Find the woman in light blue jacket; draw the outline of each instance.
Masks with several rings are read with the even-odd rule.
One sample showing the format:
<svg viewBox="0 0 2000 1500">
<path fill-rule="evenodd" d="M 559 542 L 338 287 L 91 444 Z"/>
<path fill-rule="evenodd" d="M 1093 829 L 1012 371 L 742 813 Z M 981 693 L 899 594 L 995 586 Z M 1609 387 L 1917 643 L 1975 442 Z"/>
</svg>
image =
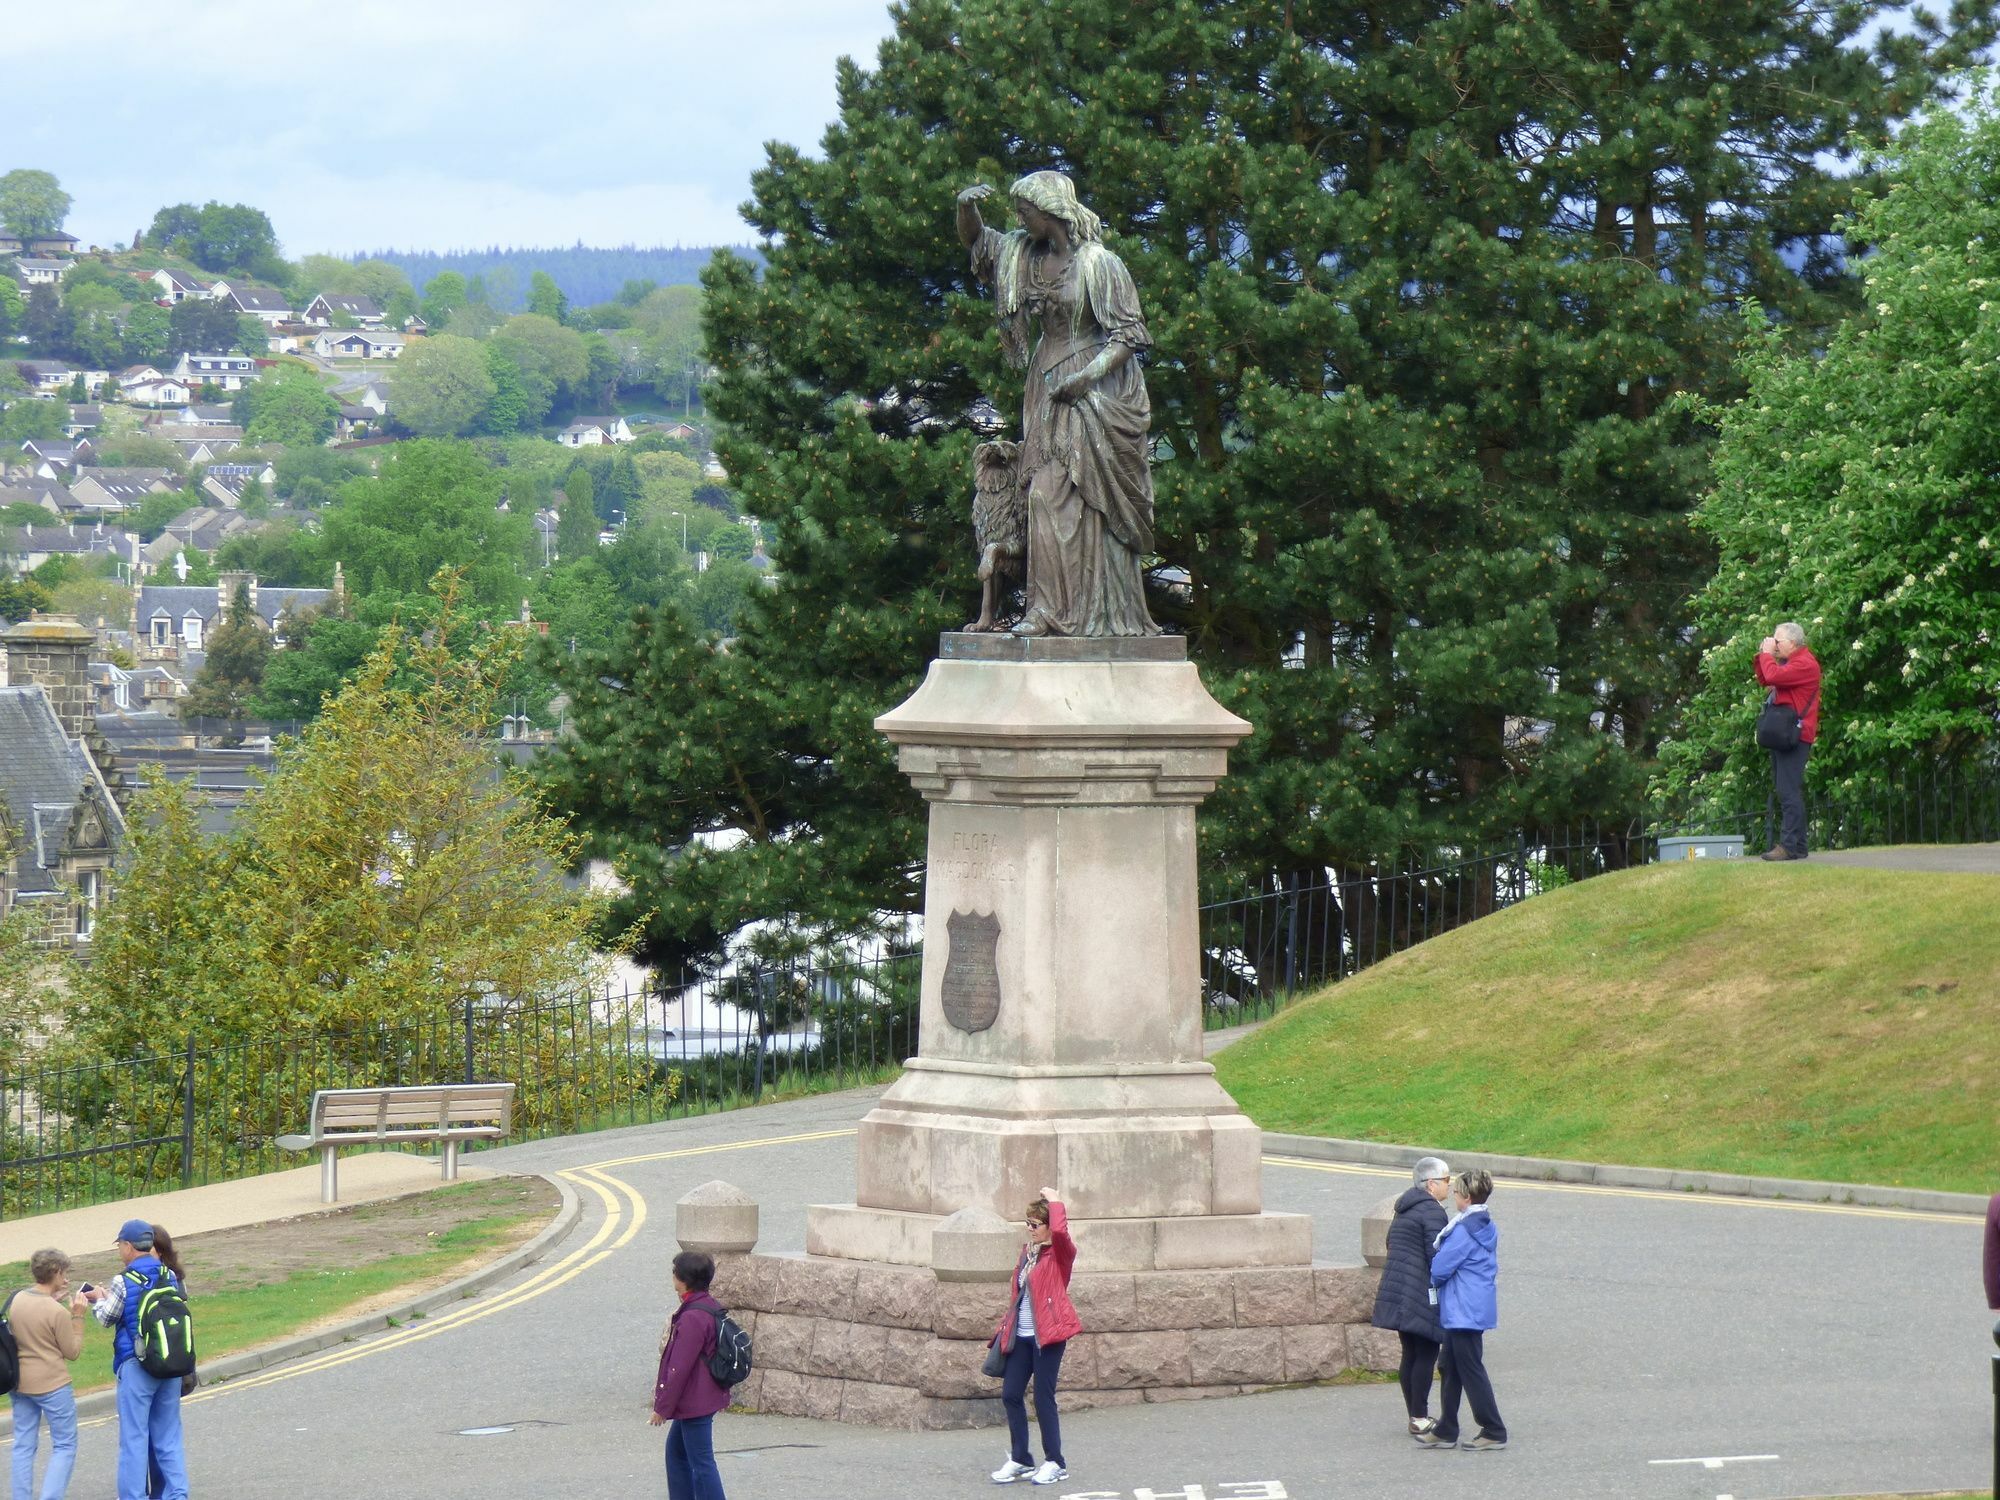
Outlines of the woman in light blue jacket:
<svg viewBox="0 0 2000 1500">
<path fill-rule="evenodd" d="M 1497 1326 L 1497 1261 L 1498 1231 L 1486 1207 L 1493 1186 L 1490 1174 L 1478 1168 L 1462 1173 L 1453 1183 L 1454 1216 L 1440 1235 L 1431 1266 L 1431 1279 L 1439 1298 L 1439 1318 L 1444 1336 L 1440 1414 L 1432 1431 L 1415 1435 L 1422 1447 L 1457 1448 L 1461 1392 L 1469 1404 L 1479 1432 L 1462 1446 L 1473 1451 L 1491 1451 L 1506 1447 L 1507 1435 L 1483 1361 L 1483 1333 Z"/>
</svg>

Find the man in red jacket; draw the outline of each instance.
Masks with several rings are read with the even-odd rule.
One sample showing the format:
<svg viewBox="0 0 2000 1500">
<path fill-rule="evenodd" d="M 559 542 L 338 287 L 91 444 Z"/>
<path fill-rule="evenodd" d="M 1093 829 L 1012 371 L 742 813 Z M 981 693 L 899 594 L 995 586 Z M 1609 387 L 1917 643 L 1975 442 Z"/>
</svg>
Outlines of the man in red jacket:
<svg viewBox="0 0 2000 1500">
<path fill-rule="evenodd" d="M 1774 786 L 1781 813 L 1780 840 L 1761 857 L 1767 861 L 1800 860 L 1807 858 L 1806 823 L 1803 778 L 1811 746 L 1817 737 L 1821 666 L 1806 647 L 1802 626 L 1790 621 L 1777 625 L 1772 635 L 1762 641 L 1755 665 L 1757 681 L 1771 689 L 1776 702 L 1795 710 L 1801 722 L 1800 744 L 1790 750 L 1771 750 Z"/>
</svg>

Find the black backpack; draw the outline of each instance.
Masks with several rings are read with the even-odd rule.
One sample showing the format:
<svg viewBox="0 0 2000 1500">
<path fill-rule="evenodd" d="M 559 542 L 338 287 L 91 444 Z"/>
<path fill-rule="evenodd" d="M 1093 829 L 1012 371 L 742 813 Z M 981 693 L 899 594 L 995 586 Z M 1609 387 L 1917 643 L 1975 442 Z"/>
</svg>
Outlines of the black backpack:
<svg viewBox="0 0 2000 1500">
<path fill-rule="evenodd" d="M 17 1340 L 11 1325 L 10 1315 L 12 1302 L 19 1293 L 18 1289 L 8 1295 L 4 1304 L 0 1304 L 0 1394 L 12 1393 L 17 1386 L 19 1371 L 19 1353 Z"/>
<path fill-rule="evenodd" d="M 725 1308 L 717 1308 L 715 1345 L 706 1362 L 711 1377 L 726 1389 L 740 1383 L 750 1374 L 752 1363 L 752 1340 Z"/>
<path fill-rule="evenodd" d="M 128 1296 L 138 1295 L 136 1322 L 135 1353 L 143 1370 L 156 1379 L 180 1378 L 194 1371 L 196 1366 L 194 1332 L 191 1310 L 181 1286 L 163 1270 L 159 1281 L 150 1281 L 144 1274 L 127 1270 Z"/>
</svg>

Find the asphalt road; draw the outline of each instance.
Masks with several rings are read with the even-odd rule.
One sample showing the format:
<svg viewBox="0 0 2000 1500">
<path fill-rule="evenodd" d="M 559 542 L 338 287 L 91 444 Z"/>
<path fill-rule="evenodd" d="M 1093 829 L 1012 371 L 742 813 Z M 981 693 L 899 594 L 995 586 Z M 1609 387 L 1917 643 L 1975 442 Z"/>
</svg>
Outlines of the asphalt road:
<svg viewBox="0 0 2000 1500">
<path fill-rule="evenodd" d="M 1978 1221 L 1916 1214 L 1501 1181 L 1492 1206 L 1502 1230 L 1501 1328 L 1488 1339 L 1488 1361 L 1514 1442 L 1506 1453 L 1424 1452 L 1408 1441 L 1393 1384 L 1079 1413 L 1064 1425 L 1070 1482 L 1030 1493 L 1104 1500 L 1330 1500 L 1337 1496 L 1703 1499 L 1974 1488 L 1991 1473 L 1990 1319 L 1980 1306 Z M 864 1092 L 483 1154 L 483 1165 L 570 1171 L 588 1208 L 583 1222 L 544 1264 L 458 1310 L 196 1395 L 186 1406 L 194 1494 L 210 1500 L 318 1493 L 426 1497 L 559 1496 L 590 1500 L 664 1494 L 660 1433 L 644 1424 L 658 1331 L 667 1306 L 674 1200 L 711 1177 L 736 1183 L 763 1203 L 763 1249 L 801 1248 L 805 1205 L 851 1194 L 853 1125 L 876 1094 Z M 1006 1444 L 995 1432 L 910 1435 L 782 1418 L 721 1417 L 716 1434 L 732 1500 L 927 1500 L 986 1494 Z M 1359 1261 L 1359 1216 L 1398 1182 L 1380 1169 L 1268 1164 L 1266 1205 L 1314 1214 L 1321 1260 Z M 73 1493 L 93 1500 L 112 1491 L 113 1429 L 88 1426 Z"/>
</svg>

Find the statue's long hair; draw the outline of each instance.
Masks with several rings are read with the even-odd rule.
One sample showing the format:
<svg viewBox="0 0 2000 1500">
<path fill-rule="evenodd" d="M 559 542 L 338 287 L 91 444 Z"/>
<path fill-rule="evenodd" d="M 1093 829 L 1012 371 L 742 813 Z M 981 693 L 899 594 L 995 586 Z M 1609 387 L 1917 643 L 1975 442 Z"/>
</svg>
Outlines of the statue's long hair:
<svg viewBox="0 0 2000 1500">
<path fill-rule="evenodd" d="M 1051 170 L 1043 170 L 1026 175 L 1016 180 L 1009 189 L 1009 200 L 1023 200 L 1047 215 L 1063 220 L 1069 227 L 1072 239 L 1077 242 L 1096 242 L 1102 239 L 1102 220 L 1094 212 L 1081 204 L 1071 180 L 1064 174 Z"/>
</svg>

